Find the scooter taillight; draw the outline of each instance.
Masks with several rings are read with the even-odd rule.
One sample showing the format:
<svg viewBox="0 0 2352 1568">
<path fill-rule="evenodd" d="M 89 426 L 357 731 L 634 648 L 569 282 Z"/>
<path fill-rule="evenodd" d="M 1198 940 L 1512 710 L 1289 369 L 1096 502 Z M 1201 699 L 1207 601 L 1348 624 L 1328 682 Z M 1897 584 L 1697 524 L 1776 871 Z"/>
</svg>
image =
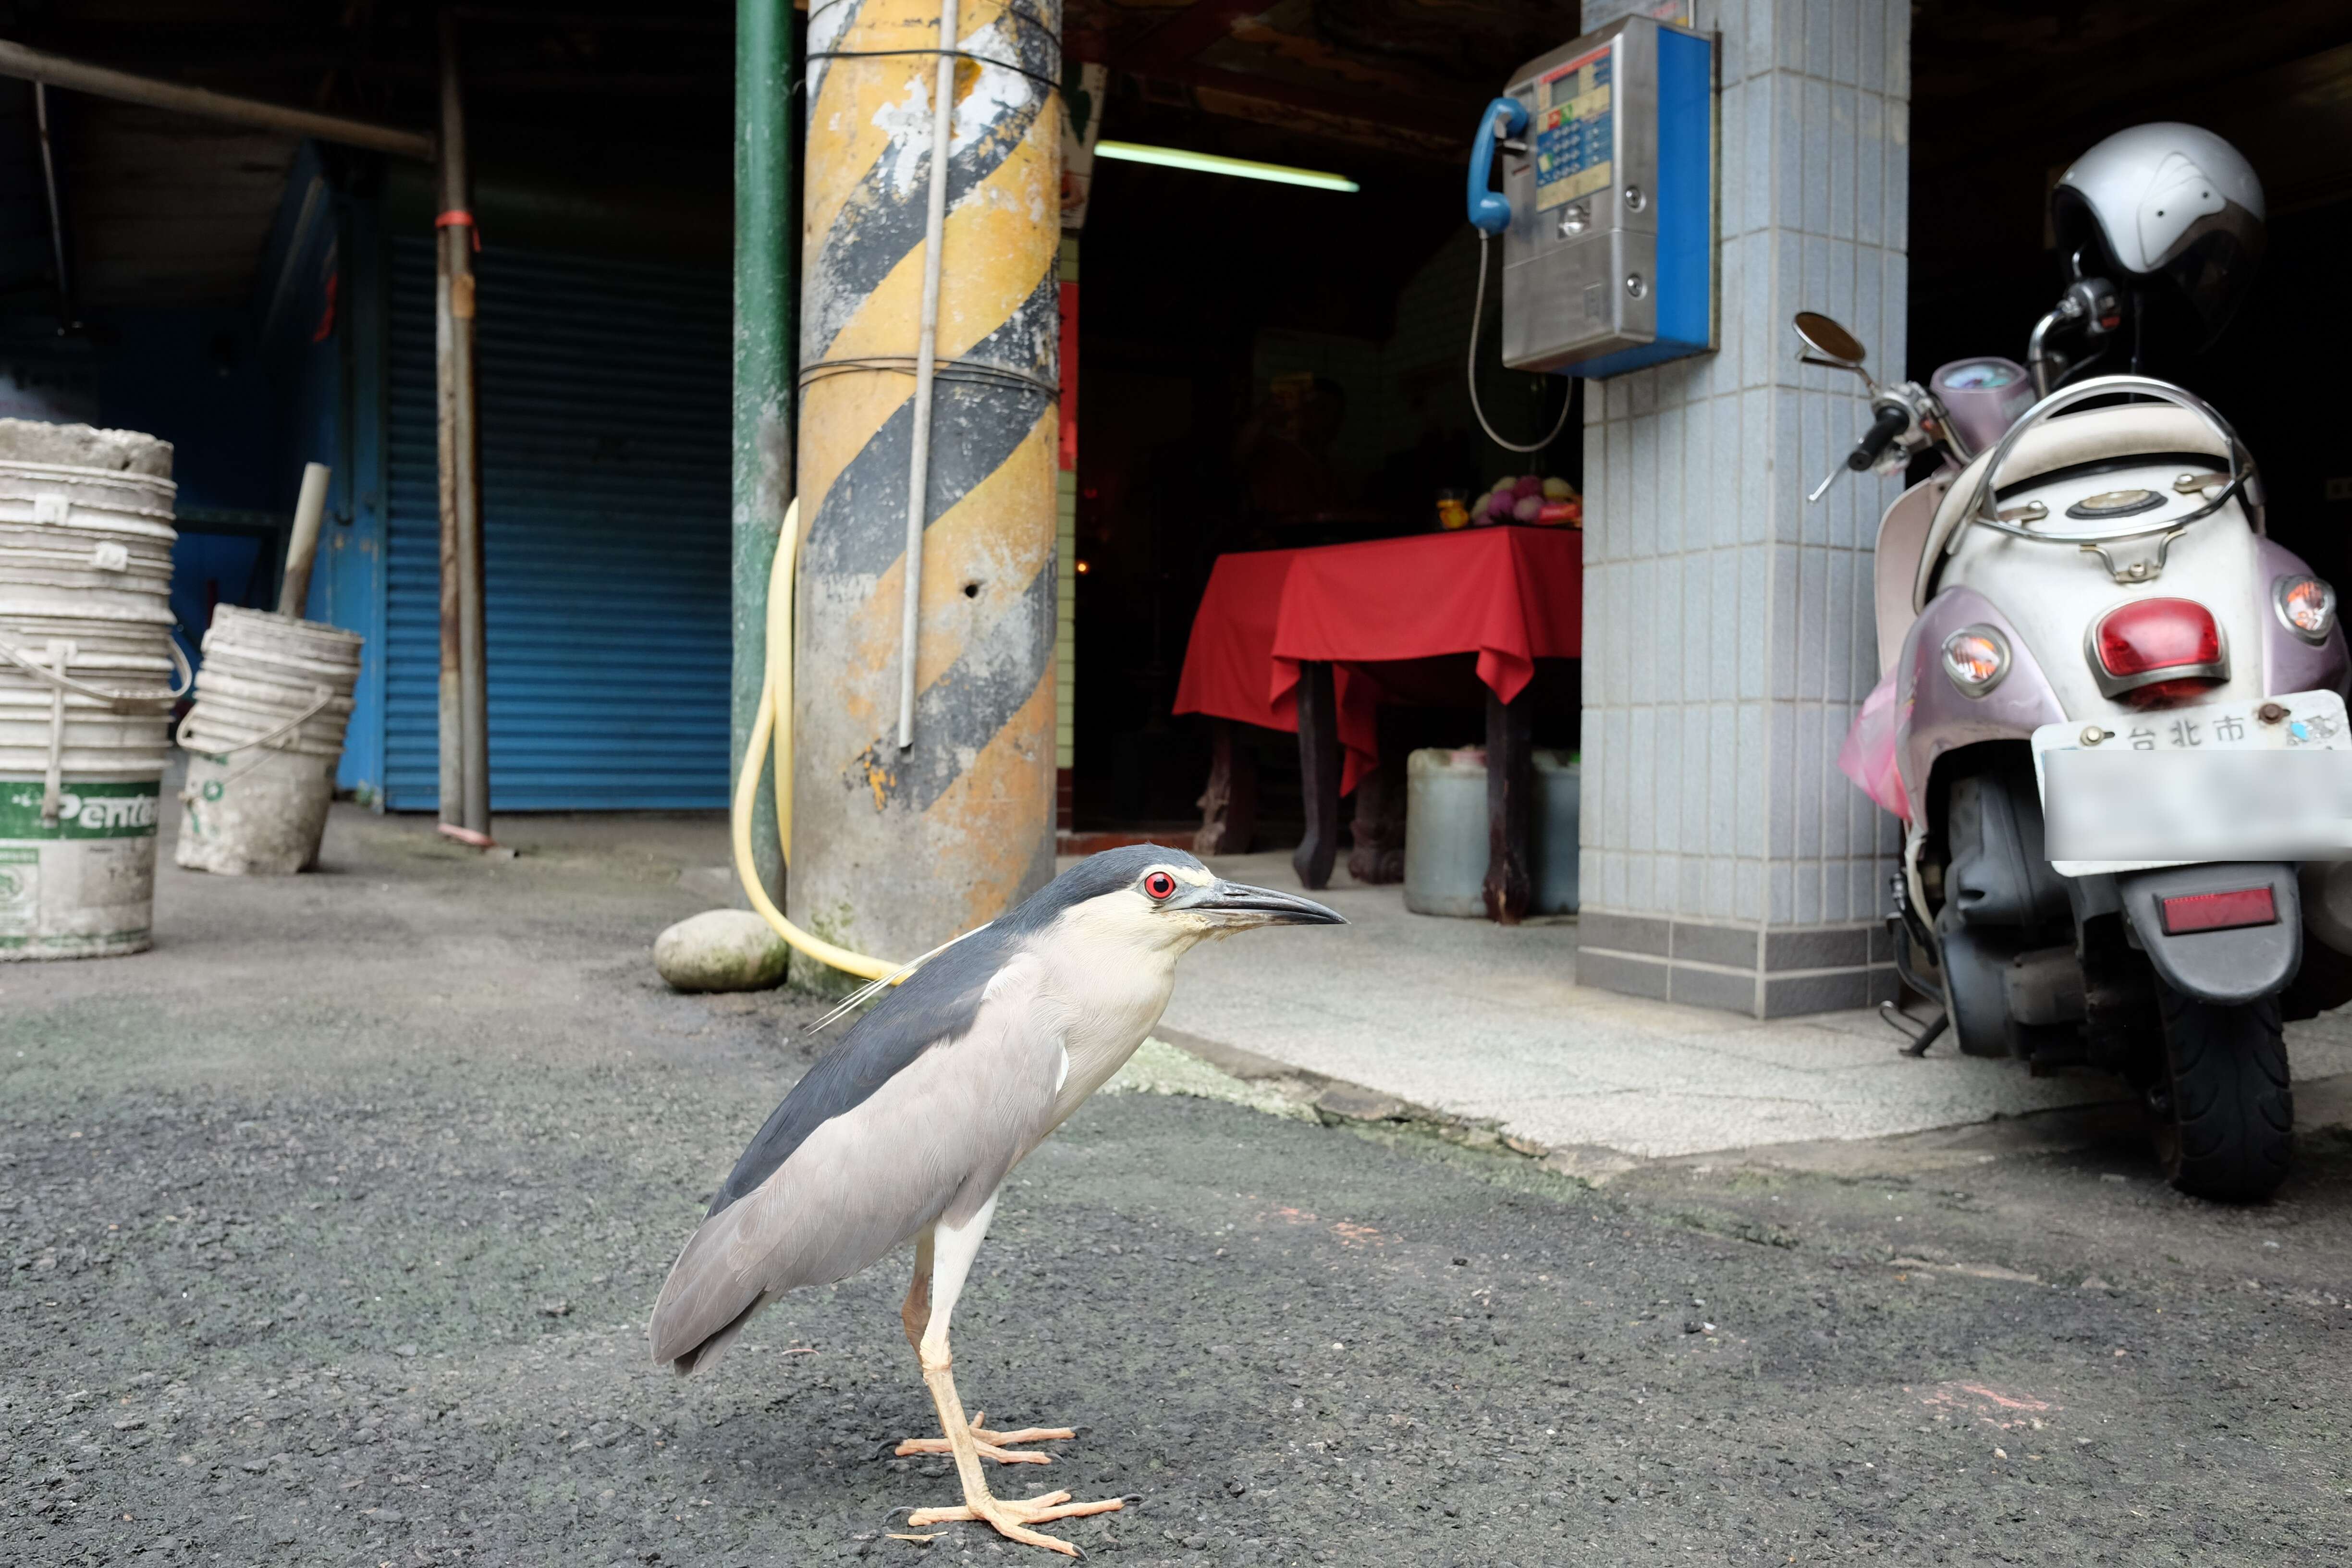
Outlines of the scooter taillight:
<svg viewBox="0 0 2352 1568">
<path fill-rule="evenodd" d="M 2229 679 L 2227 654 L 2221 629 L 2210 611 L 2194 601 L 2179 598 L 2154 598 L 2132 602 L 2110 610 L 2093 625 L 2088 640 L 2094 671 L 2103 695 L 2141 707 L 2158 707 L 2186 700 Z"/>
</svg>

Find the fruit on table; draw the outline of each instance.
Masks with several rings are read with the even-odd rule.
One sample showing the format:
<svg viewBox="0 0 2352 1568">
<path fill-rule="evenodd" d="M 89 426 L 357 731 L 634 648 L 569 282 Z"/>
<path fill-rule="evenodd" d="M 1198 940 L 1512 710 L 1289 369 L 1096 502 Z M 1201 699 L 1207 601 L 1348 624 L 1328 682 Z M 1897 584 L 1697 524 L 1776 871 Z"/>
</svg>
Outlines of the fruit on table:
<svg viewBox="0 0 2352 1568">
<path fill-rule="evenodd" d="M 1512 521 L 1538 522 L 1581 521 L 1581 500 L 1573 486 L 1555 476 L 1506 476 L 1496 481 L 1490 489 L 1469 504 L 1468 521 L 1478 524 Z M 1557 510 L 1562 505 L 1574 509 L 1570 513 Z"/>
</svg>

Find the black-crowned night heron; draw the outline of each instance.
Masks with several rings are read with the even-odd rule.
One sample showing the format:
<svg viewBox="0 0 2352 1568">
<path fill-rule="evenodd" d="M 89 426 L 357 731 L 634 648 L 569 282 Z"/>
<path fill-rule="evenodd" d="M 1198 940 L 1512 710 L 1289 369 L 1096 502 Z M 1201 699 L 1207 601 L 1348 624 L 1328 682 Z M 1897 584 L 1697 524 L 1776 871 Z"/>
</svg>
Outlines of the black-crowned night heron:
<svg viewBox="0 0 2352 1568">
<path fill-rule="evenodd" d="M 1058 1519 L 1118 1509 L 1118 1500 L 1076 1504 L 1063 1491 L 1019 1501 L 994 1499 L 982 1477 L 981 1460 L 1045 1462 L 1045 1454 L 1007 1446 L 1075 1435 L 1065 1427 L 996 1434 L 966 1418 L 951 1373 L 949 1322 L 1009 1172 L 1130 1057 L 1170 999 L 1176 960 L 1202 940 L 1269 924 L 1346 923 L 1330 909 L 1287 893 L 1224 881 L 1185 852 L 1146 845 L 1097 854 L 1066 872 L 1007 915 L 940 952 L 881 1000 L 790 1092 L 745 1151 L 673 1268 L 650 1321 L 653 1357 L 684 1373 L 709 1368 L 761 1308 L 789 1289 L 842 1280 L 912 1239 L 915 1273 L 901 1314 L 946 1436 L 902 1444 L 899 1452 L 951 1452 L 965 1498 L 963 1507 L 917 1510 L 909 1525 L 978 1519 L 1016 1541 L 1076 1555 L 1075 1547 L 1030 1527 Z"/>
</svg>

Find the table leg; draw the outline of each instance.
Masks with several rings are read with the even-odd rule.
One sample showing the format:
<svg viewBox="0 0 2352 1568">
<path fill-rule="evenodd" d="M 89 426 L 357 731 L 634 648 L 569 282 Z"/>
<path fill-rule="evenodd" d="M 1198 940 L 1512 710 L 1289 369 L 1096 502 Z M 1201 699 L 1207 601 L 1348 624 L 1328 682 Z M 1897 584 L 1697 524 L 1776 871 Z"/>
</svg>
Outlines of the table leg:
<svg viewBox="0 0 2352 1568">
<path fill-rule="evenodd" d="M 1328 661 L 1302 661 L 1297 690 L 1302 797 L 1306 834 L 1293 856 L 1293 865 L 1305 889 L 1318 889 L 1328 887 L 1337 853 L 1342 757 L 1338 731 L 1333 667 Z"/>
<path fill-rule="evenodd" d="M 1359 782 L 1351 826 L 1352 847 L 1348 858 L 1348 868 L 1352 880 L 1366 885 L 1391 884 L 1402 881 L 1406 828 L 1407 757 L 1410 748 L 1396 720 L 1399 710 L 1384 706 L 1379 711 L 1379 762 Z"/>
<path fill-rule="evenodd" d="M 1202 812 L 1202 824 L 1194 839 L 1193 849 L 1197 855 L 1247 854 L 1254 833 L 1258 800 L 1257 763 L 1254 734 L 1231 720 L 1219 718 L 1211 720 L 1212 767 L 1204 792 L 1197 803 Z"/>
<path fill-rule="evenodd" d="M 1533 704 L 1524 689 L 1517 700 L 1507 704 L 1489 689 L 1486 695 L 1487 796 L 1490 858 L 1483 890 L 1489 917 L 1503 924 L 1517 924 L 1532 908 L 1531 826 L 1534 783 L 1531 757 Z"/>
</svg>

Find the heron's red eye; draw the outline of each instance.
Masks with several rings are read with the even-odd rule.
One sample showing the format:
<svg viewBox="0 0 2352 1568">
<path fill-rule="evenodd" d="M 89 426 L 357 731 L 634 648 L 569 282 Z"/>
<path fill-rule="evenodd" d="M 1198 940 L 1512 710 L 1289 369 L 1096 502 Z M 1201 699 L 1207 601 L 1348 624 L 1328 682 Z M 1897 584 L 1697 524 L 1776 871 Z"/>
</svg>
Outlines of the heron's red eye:
<svg viewBox="0 0 2352 1568">
<path fill-rule="evenodd" d="M 1147 876 L 1143 884 L 1144 889 L 1154 900 L 1165 900 L 1173 895 L 1177 885 L 1173 878 L 1164 871 L 1156 871 Z"/>
</svg>

